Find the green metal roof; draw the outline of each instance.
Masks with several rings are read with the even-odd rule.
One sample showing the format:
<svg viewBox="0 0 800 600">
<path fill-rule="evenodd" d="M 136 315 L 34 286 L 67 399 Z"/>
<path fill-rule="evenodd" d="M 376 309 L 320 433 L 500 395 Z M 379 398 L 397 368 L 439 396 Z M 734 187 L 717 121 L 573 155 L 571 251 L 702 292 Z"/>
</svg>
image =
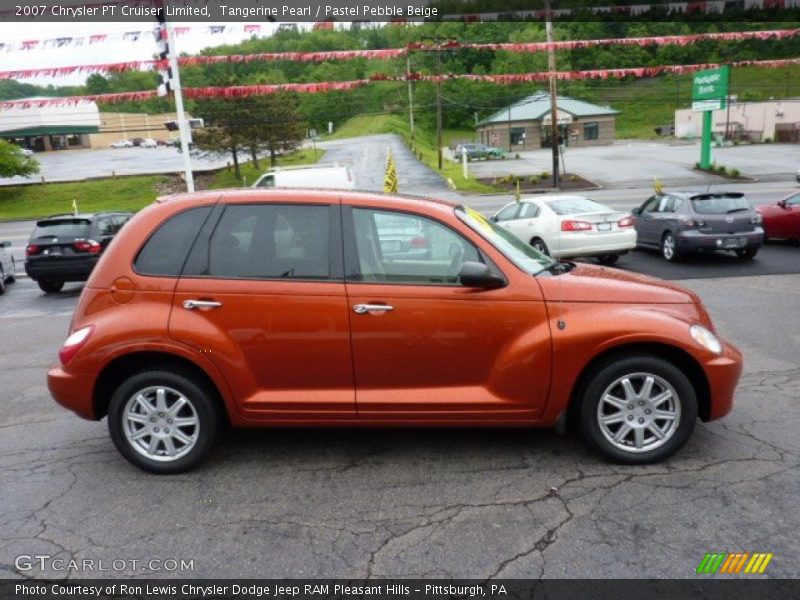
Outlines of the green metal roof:
<svg viewBox="0 0 800 600">
<path fill-rule="evenodd" d="M 494 123 L 506 123 L 510 121 L 538 121 L 550 113 L 550 96 L 548 92 L 541 91 L 525 98 L 507 108 L 503 108 L 492 115 L 480 121 L 478 126 Z M 612 115 L 621 114 L 608 106 L 602 106 L 564 96 L 557 96 L 557 106 L 559 113 L 565 112 L 577 117 Z"/>
</svg>

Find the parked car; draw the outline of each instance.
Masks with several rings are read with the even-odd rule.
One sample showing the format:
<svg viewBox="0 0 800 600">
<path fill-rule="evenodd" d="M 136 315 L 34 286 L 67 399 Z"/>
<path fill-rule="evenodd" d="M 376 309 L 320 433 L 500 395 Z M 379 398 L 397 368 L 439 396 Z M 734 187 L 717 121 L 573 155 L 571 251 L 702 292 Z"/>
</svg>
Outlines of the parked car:
<svg viewBox="0 0 800 600">
<path fill-rule="evenodd" d="M 681 192 L 671 192 L 653 195 L 640 207 L 633 210 L 638 246 L 659 249 L 666 260 L 675 261 L 691 253 L 722 250 L 735 252 L 740 258 L 751 259 L 756 255 L 764 240 L 761 215 L 755 211 L 743 193 L 729 192 L 705 192 L 701 193 Z"/>
<path fill-rule="evenodd" d="M 456 147 L 454 156 L 457 161 L 460 161 L 463 153 L 466 152 L 468 160 L 491 158 L 503 158 L 506 156 L 506 152 L 501 149 L 477 143 L 471 144 L 461 144 Z"/>
<path fill-rule="evenodd" d="M 800 193 L 795 193 L 770 205 L 757 206 L 755 209 L 761 216 L 766 239 L 779 238 L 800 240 Z"/>
<path fill-rule="evenodd" d="M 5 294 L 6 283 L 12 283 L 16 280 L 15 273 L 15 260 L 11 252 L 7 250 L 11 245 L 11 241 L 2 241 L 0 244 L 0 295 Z"/>
<path fill-rule="evenodd" d="M 141 147 L 146 148 L 154 148 L 158 147 L 158 143 L 155 139 L 151 138 L 144 138 L 140 144 Z"/>
<path fill-rule="evenodd" d="M 583 196 L 543 195 L 508 204 L 493 217 L 494 221 L 543 254 L 557 258 L 586 257 L 595 257 L 604 265 L 614 264 L 621 255 L 636 247 L 636 233 L 633 227 L 633 220 L 629 213 L 615 210 Z"/>
<path fill-rule="evenodd" d="M 133 142 L 129 140 L 125 139 L 121 140 L 119 140 L 112 143 L 110 145 L 111 148 L 126 148 L 133 147 Z"/>
<path fill-rule="evenodd" d="M 134 216 L 104 254 L 83 290 L 57 365 L 48 372 L 48 386 L 56 401 L 87 419 L 108 418 L 109 433 L 122 456 L 140 468 L 164 474 L 188 470 L 208 454 L 223 423 L 235 426 L 383 426 L 404 425 L 577 426 L 592 445 L 611 460 L 634 464 L 663 460 L 684 445 L 696 421 L 720 418 L 729 412 L 742 365 L 740 351 L 719 337 L 696 293 L 656 279 L 586 264 L 556 263 L 472 209 L 424 199 L 342 192 L 250 189 L 180 195 L 156 202 Z M 430 246 L 428 258 L 385 259 L 378 241 L 385 217 L 423 220 Z"/>
<path fill-rule="evenodd" d="M 34 156 L 34 151 L 28 148 L 21 147 L 20 150 L 23 156 L 26 157 L 30 157 Z"/>
<path fill-rule="evenodd" d="M 355 181 L 352 171 L 346 167 L 335 165 L 330 166 L 316 166 L 310 167 L 306 166 L 271 169 L 256 180 L 252 187 L 257 188 L 306 188 L 355 190 Z"/>
<path fill-rule="evenodd" d="M 133 215 L 129 212 L 102 212 L 104 213 L 73 215 L 69 214 L 51 216 L 37 222 L 26 249 L 25 272 L 34 280 L 45 293 L 57 293 L 62 289 L 65 282 L 85 281 L 114 236 Z"/>
</svg>

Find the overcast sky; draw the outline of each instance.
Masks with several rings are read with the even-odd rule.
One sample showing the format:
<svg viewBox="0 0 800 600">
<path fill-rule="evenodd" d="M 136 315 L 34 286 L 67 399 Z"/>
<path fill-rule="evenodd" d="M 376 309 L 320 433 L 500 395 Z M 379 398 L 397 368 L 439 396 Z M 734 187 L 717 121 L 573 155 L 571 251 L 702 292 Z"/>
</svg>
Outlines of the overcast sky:
<svg viewBox="0 0 800 600">
<path fill-rule="evenodd" d="M 14 43 L 13 51 L 0 50 L 0 71 L 119 62 L 152 59 L 157 50 L 151 32 L 155 27 L 154 21 L 124 23 L 81 23 L 73 25 L 62 23 L 0 23 L 0 43 Z M 177 37 L 175 41 L 178 52 L 195 53 L 206 47 L 239 42 L 254 35 L 243 33 L 243 23 L 215 23 L 211 25 L 226 25 L 226 30 L 219 34 L 208 33 L 209 23 L 189 23 L 175 23 L 174 26 L 186 26 L 192 28 L 189 32 Z M 65 45 L 59 48 L 52 45 L 27 51 L 20 50 L 18 45 L 27 40 L 40 40 L 40 47 L 44 40 L 59 37 L 85 37 L 84 46 Z M 46 77 L 19 79 L 24 83 L 63 85 L 83 84 L 88 74 L 82 73 L 60 78 Z M 122 40 L 123 33 L 140 31 L 148 33 L 135 42 Z M 108 40 L 88 46 L 88 37 L 94 34 L 108 34 Z M 264 22 L 261 26 L 260 36 L 268 35 L 277 24 Z"/>
</svg>

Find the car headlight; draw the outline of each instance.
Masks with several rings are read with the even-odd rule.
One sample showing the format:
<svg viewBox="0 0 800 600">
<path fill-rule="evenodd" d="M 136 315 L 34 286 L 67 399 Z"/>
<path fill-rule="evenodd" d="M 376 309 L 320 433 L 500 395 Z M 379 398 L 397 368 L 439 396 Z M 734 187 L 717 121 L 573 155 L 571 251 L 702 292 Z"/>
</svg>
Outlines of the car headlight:
<svg viewBox="0 0 800 600">
<path fill-rule="evenodd" d="M 690 327 L 690 332 L 694 340 L 699 344 L 714 354 L 721 354 L 722 350 L 722 344 L 716 336 L 704 326 L 697 324 L 695 324 Z"/>
</svg>

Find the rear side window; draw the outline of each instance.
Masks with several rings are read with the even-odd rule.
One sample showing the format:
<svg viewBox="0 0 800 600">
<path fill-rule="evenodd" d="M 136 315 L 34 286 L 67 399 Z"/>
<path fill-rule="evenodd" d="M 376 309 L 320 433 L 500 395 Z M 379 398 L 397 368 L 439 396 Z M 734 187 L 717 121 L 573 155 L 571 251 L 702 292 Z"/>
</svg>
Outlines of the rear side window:
<svg viewBox="0 0 800 600">
<path fill-rule="evenodd" d="M 209 241 L 207 265 L 202 271 L 203 275 L 219 278 L 285 279 L 326 280 L 331 278 L 330 226 L 331 220 L 331 210 L 329 206 L 313 205 L 248 204 L 244 205 L 231 205 L 226 208 Z"/>
<path fill-rule="evenodd" d="M 63 237 L 88 238 L 90 231 L 91 221 L 87 219 L 80 219 L 69 218 L 65 219 L 38 221 L 31 237 L 32 240 L 53 237 Z"/>
<path fill-rule="evenodd" d="M 138 254 L 134 264 L 136 272 L 144 275 L 165 276 L 179 276 L 189 251 L 200 229 L 211 211 L 211 207 L 207 206 L 190 209 L 172 217 L 164 223 L 152 234 Z"/>
</svg>

